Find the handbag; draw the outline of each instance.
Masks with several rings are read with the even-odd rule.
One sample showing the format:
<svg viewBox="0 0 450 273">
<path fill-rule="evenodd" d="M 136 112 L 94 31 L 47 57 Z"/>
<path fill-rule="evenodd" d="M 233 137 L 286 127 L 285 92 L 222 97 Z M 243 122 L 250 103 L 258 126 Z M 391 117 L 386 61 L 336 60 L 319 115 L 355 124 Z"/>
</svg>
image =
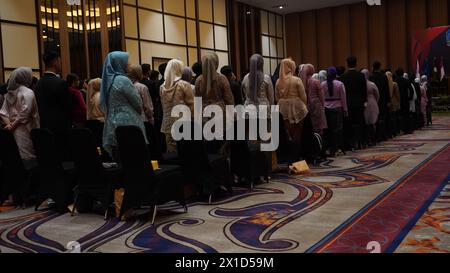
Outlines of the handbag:
<svg viewBox="0 0 450 273">
<path fill-rule="evenodd" d="M 301 175 L 306 174 L 310 172 L 310 169 L 306 161 L 298 161 L 300 162 L 293 163 L 293 164 L 289 166 L 289 174 L 294 175 Z"/>
</svg>

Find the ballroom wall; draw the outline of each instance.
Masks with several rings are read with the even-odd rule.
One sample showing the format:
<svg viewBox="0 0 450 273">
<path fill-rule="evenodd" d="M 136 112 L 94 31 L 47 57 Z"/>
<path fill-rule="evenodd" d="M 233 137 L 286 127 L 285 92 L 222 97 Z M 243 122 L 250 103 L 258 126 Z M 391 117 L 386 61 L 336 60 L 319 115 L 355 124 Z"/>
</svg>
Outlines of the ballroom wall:
<svg viewBox="0 0 450 273">
<path fill-rule="evenodd" d="M 395 69 L 400 66 L 405 68 L 409 67 L 409 55 L 412 32 L 417 29 L 450 24 L 449 20 L 450 8 L 450 0 L 383 0 L 381 6 L 368 6 L 365 1 L 360 3 L 286 15 L 286 45 L 287 55 L 292 57 L 298 63 L 311 63 L 320 68 L 326 68 L 332 65 L 340 66 L 345 65 L 347 57 L 351 55 L 357 56 L 359 60 L 359 68 L 367 67 L 376 60 L 382 62 L 384 66 Z"/>
</svg>

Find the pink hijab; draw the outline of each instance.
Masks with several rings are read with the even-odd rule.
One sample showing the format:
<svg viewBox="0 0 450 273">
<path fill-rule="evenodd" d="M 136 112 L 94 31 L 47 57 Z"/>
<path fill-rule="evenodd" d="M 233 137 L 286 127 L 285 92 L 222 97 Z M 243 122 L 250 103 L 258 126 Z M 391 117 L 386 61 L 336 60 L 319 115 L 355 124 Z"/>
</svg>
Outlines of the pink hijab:
<svg viewBox="0 0 450 273">
<path fill-rule="evenodd" d="M 308 90 L 309 84 L 309 79 L 314 75 L 315 71 L 315 69 L 313 65 L 311 64 L 306 64 L 304 65 L 303 65 L 301 70 L 300 73 L 300 78 L 301 78 L 306 90 Z"/>
</svg>

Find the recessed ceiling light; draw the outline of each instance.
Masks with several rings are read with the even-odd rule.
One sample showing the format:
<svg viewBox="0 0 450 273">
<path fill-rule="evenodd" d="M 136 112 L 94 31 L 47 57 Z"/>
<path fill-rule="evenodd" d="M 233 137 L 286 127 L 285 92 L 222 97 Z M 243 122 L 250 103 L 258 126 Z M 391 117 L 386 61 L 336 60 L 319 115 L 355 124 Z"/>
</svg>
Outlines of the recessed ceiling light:
<svg viewBox="0 0 450 273">
<path fill-rule="evenodd" d="M 286 8 L 288 6 L 284 4 L 281 5 L 277 5 L 272 7 L 272 8 L 281 10 Z"/>
</svg>

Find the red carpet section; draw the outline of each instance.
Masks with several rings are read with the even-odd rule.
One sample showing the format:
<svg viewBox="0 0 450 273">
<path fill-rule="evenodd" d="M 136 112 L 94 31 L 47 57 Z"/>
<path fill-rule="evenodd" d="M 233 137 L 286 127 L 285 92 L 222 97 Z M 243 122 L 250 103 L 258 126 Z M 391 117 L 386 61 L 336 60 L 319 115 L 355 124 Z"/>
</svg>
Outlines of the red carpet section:
<svg viewBox="0 0 450 273">
<path fill-rule="evenodd" d="M 394 252 L 406 236 L 433 201 L 447 184 L 450 180 L 450 143 L 432 158 L 427 162 L 419 166 L 376 200 L 368 207 L 364 208 L 359 214 L 349 222 L 345 224 L 335 231 L 335 235 L 312 250 L 313 252 L 326 253 L 368 253 L 369 249 L 384 252 Z"/>
</svg>

